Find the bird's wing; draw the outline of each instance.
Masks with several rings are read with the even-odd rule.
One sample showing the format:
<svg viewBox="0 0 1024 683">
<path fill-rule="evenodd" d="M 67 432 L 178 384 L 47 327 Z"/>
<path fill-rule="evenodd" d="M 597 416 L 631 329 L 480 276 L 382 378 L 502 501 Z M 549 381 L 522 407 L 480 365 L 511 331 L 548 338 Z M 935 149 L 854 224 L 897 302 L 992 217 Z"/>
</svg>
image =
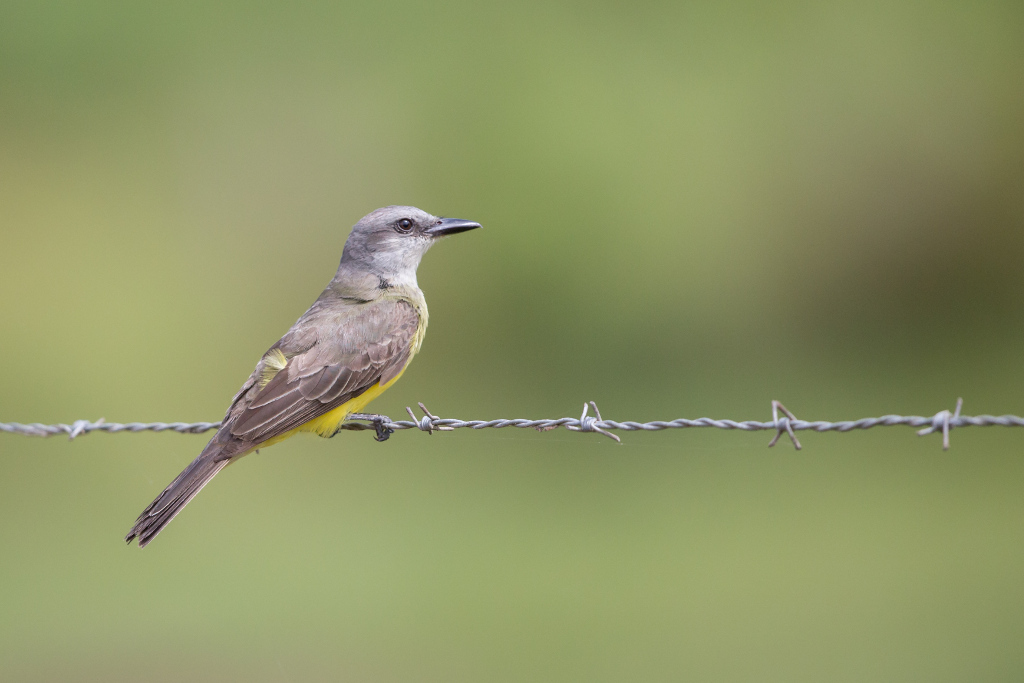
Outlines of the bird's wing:
<svg viewBox="0 0 1024 683">
<path fill-rule="evenodd" d="M 261 388 L 242 399 L 232 410 L 231 436 L 256 444 L 261 443 L 287 432 L 344 404 L 378 383 L 385 384 L 399 374 L 408 362 L 419 323 L 419 316 L 415 308 L 406 301 L 387 300 L 367 304 L 345 306 L 335 311 L 325 311 L 310 320 L 299 322 L 289 334 L 315 338 L 315 342 L 307 349 L 287 359 L 286 365 Z M 279 356 L 287 357 L 287 335 L 282 341 Z"/>
</svg>

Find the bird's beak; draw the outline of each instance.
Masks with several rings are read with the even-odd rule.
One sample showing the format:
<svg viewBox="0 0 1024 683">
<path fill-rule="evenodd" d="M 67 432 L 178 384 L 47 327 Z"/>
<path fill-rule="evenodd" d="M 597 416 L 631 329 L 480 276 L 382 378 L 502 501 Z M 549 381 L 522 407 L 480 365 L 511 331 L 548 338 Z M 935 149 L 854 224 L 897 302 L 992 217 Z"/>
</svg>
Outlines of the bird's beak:
<svg viewBox="0 0 1024 683">
<path fill-rule="evenodd" d="M 482 227 L 479 223 L 455 218 L 441 218 L 438 223 L 424 231 L 426 235 L 437 238 L 455 234 Z"/>
</svg>

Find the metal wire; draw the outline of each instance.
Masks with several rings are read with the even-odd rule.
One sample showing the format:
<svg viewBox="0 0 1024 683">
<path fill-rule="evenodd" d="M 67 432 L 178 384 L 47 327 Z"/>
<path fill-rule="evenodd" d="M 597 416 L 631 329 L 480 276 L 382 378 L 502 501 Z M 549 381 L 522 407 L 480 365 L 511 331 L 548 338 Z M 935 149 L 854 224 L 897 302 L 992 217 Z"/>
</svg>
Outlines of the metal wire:
<svg viewBox="0 0 1024 683">
<path fill-rule="evenodd" d="M 393 421 L 385 416 L 379 416 L 378 422 L 383 429 L 395 431 L 417 429 L 428 433 L 466 428 L 475 429 L 514 427 L 547 431 L 562 427 L 572 431 L 599 433 L 616 441 L 621 439 L 611 431 L 658 431 L 667 429 L 704 428 L 749 431 L 774 431 L 775 435 L 768 446 L 774 446 L 784 433 L 798 450 L 802 447 L 794 432 L 808 430 L 819 432 L 845 432 L 900 425 L 918 428 L 921 436 L 938 432 L 943 433 L 943 449 L 949 450 L 949 432 L 955 428 L 999 426 L 1008 427 L 1024 427 L 1024 418 L 1013 415 L 995 415 L 961 416 L 962 399 L 958 399 L 955 411 L 943 410 L 930 417 L 889 415 L 837 422 L 800 420 L 777 401 L 772 401 L 772 420 L 763 422 L 705 418 L 642 422 L 604 420 L 594 402 L 585 403 L 581 418 L 464 420 L 439 417 L 430 413 L 422 403 L 418 404 L 425 415 L 417 420 L 412 408 L 406 408 L 412 420 Z M 79 420 L 70 424 L 0 423 L 0 432 L 43 437 L 66 435 L 71 439 L 96 431 L 115 433 L 121 432 L 162 431 L 196 434 L 219 428 L 221 422 L 171 423 L 109 423 L 101 419 L 96 421 Z M 377 429 L 372 422 L 347 422 L 342 428 L 356 430 Z M 592 406 L 597 417 L 587 415 Z"/>
</svg>

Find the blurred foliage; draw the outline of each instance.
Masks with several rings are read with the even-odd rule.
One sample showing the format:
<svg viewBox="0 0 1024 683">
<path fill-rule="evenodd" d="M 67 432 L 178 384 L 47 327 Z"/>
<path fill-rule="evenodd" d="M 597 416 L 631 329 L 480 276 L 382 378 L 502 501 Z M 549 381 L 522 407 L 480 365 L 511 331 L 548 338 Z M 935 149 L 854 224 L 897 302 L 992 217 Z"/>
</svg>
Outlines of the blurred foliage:
<svg viewBox="0 0 1024 683">
<path fill-rule="evenodd" d="M 0 420 L 216 420 L 260 355 L 312 301 L 333 273 L 350 225 L 375 207 L 399 202 L 483 222 L 485 229 L 438 245 L 419 270 L 433 315 L 424 351 L 400 383 L 373 406 L 396 417 L 418 399 L 440 415 L 469 418 L 573 416 L 591 398 L 613 419 L 693 417 L 766 418 L 775 397 L 806 419 L 842 419 L 893 412 L 933 414 L 964 395 L 966 413 L 1023 413 L 1024 7 L 1018 2 L 423 3 L 4 2 L 0 13 L 0 352 L 6 358 Z M 1023 676 L 1024 463 L 1019 432 L 955 431 L 950 453 L 906 430 L 803 436 L 805 451 L 765 450 L 766 434 L 683 432 L 627 435 L 621 448 L 601 437 L 560 432 L 401 433 L 382 446 L 363 434 L 289 440 L 223 473 L 152 546 L 140 552 L 119 542 L 138 512 L 202 447 L 203 437 L 146 434 L 39 440 L 0 435 L 0 680 L 24 681 L 975 680 L 1014 680 Z"/>
</svg>

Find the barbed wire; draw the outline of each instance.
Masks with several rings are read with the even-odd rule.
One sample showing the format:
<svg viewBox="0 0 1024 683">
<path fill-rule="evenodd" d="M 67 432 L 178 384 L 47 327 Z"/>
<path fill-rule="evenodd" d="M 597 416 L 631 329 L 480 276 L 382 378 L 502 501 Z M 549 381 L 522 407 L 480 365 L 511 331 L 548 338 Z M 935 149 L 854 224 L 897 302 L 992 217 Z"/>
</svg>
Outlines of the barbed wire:
<svg viewBox="0 0 1024 683">
<path fill-rule="evenodd" d="M 571 431 L 599 433 L 618 442 L 620 438 L 611 431 L 657 431 L 669 429 L 702 428 L 748 431 L 775 431 L 768 447 L 774 446 L 783 435 L 787 435 L 796 449 L 803 448 L 795 433 L 799 431 L 832 432 L 842 433 L 879 427 L 906 426 L 917 428 L 920 436 L 941 432 L 943 436 L 943 449 L 948 450 L 950 444 L 949 433 L 954 428 L 999 426 L 1008 427 L 1024 427 L 1024 418 L 1013 415 L 994 416 L 990 415 L 967 416 L 961 415 L 963 400 L 958 398 L 955 411 L 943 410 L 932 416 L 885 415 L 838 422 L 801 420 L 778 401 L 772 401 L 772 420 L 764 422 L 706 418 L 643 422 L 604 420 L 594 402 L 585 403 L 580 418 L 464 420 L 438 417 L 428 411 L 422 402 L 418 404 L 424 415 L 418 419 L 410 406 L 406 408 L 411 420 L 394 421 L 383 415 L 360 415 L 357 421 L 346 422 L 341 429 L 358 430 L 376 430 L 379 441 L 395 431 L 416 429 L 429 433 L 467 428 L 474 429 L 514 427 L 547 431 L 563 427 Z M 78 420 L 70 424 L 0 423 L 0 432 L 42 437 L 66 435 L 71 439 L 96 431 L 112 433 L 149 431 L 197 434 L 220 428 L 221 422 L 197 422 L 107 423 L 102 418 L 96 421 Z M 595 411 L 594 417 L 588 414 L 590 407 Z"/>
</svg>

